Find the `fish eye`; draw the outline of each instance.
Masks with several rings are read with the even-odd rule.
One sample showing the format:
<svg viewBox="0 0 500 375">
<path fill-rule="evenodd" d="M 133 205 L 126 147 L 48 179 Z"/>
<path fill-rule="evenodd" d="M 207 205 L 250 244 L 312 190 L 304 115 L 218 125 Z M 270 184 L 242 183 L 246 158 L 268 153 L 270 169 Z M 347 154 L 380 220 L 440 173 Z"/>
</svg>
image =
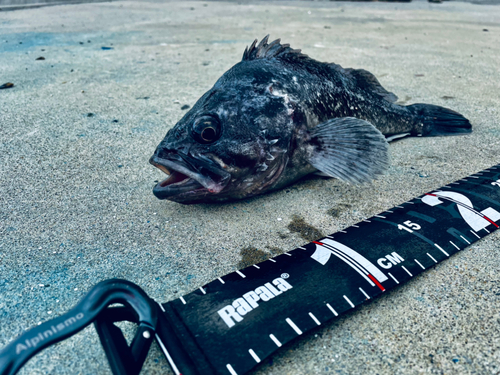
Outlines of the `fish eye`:
<svg viewBox="0 0 500 375">
<path fill-rule="evenodd" d="M 221 126 L 220 121 L 216 118 L 212 116 L 202 116 L 195 121 L 193 125 L 192 131 L 192 135 L 194 139 L 198 142 L 203 144 L 207 144 L 212 143 L 219 139 L 221 132 Z"/>
</svg>

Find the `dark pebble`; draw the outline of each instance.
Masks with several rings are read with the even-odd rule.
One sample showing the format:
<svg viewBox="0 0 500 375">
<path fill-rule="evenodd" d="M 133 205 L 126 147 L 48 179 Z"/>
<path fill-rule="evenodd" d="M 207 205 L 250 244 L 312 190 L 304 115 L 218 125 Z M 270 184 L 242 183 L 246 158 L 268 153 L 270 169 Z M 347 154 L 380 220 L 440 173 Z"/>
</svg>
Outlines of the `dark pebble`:
<svg viewBox="0 0 500 375">
<path fill-rule="evenodd" d="M 112 120 L 113 123 L 117 123 L 120 122 L 116 119 Z"/>
<path fill-rule="evenodd" d="M 486 29 L 481 30 L 484 32 L 488 32 L 490 30 Z"/>
<path fill-rule="evenodd" d="M 118 165 L 118 168 L 122 168 L 124 166 L 122 165 Z"/>
<path fill-rule="evenodd" d="M 92 117 L 95 115 L 93 113 L 89 113 L 88 112 L 87 117 Z"/>
<path fill-rule="evenodd" d="M 181 110 L 185 110 L 190 108 L 190 106 L 186 104 L 182 106 L 181 109 Z"/>
<path fill-rule="evenodd" d="M 14 87 L 14 84 L 9 82 L 7 83 L 6 83 L 0 86 L 0 89 L 6 89 Z"/>
<path fill-rule="evenodd" d="M 106 47 L 104 46 L 100 48 L 103 50 L 110 50 L 114 48 L 112 47 Z"/>
<path fill-rule="evenodd" d="M 35 59 L 37 60 L 45 60 L 45 57 L 41 56 L 37 58 Z"/>
</svg>

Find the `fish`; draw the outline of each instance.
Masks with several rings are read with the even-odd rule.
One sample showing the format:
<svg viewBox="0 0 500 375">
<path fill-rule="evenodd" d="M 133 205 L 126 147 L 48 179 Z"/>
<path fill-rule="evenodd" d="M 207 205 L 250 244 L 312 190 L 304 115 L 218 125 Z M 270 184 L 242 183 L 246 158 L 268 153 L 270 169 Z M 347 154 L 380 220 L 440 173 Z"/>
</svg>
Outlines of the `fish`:
<svg viewBox="0 0 500 375">
<path fill-rule="evenodd" d="M 278 39 L 270 43 L 268 34 L 258 43 L 257 39 L 244 51 L 242 59 L 225 73 L 167 133 L 150 159 L 150 163 L 169 175 L 152 189 L 155 197 L 185 204 L 221 202 L 243 199 L 283 188 L 312 173 L 333 177 L 351 184 L 367 183 L 381 176 L 389 165 L 388 142 L 404 136 L 441 136 L 469 134 L 473 130 L 469 120 L 453 110 L 435 105 L 418 103 L 404 106 L 396 103 L 398 97 L 384 88 L 373 74 L 363 69 L 344 68 L 337 64 L 317 61 Z"/>
</svg>

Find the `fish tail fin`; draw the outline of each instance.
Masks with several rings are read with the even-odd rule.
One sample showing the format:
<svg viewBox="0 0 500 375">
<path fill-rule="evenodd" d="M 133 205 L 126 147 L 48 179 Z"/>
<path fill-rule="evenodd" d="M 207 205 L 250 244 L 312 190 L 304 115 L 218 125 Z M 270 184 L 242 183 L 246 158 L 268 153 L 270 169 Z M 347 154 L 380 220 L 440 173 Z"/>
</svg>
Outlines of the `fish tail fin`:
<svg viewBox="0 0 500 375">
<path fill-rule="evenodd" d="M 337 178 L 347 182 L 356 184 L 369 182 L 385 171 L 388 167 L 389 162 L 388 151 L 388 144 L 385 138 L 377 128 L 367 121 L 350 117 L 331 119 L 318 125 L 311 130 L 309 144 L 312 150 L 308 160 L 316 169 L 328 176 Z"/>
<path fill-rule="evenodd" d="M 406 107 L 409 111 L 415 115 L 417 119 L 417 126 L 416 133 L 423 136 L 441 136 L 464 135 L 472 132 L 472 128 L 469 120 L 459 113 L 447 108 L 439 106 L 427 104 L 414 104 Z"/>
</svg>

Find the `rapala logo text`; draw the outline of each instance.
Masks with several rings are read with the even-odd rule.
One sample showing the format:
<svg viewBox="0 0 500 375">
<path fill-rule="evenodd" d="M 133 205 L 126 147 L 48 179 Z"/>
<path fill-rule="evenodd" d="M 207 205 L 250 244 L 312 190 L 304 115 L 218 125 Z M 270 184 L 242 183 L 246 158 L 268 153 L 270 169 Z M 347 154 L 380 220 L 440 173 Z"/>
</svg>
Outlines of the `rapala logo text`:
<svg viewBox="0 0 500 375">
<path fill-rule="evenodd" d="M 254 291 L 250 291 L 234 301 L 233 301 L 231 305 L 228 305 L 218 311 L 218 313 L 223 320 L 230 329 L 235 323 L 243 321 L 243 316 L 259 306 L 258 300 L 266 302 L 275 297 L 292 288 L 290 284 L 281 277 L 279 277 L 271 282 L 258 287 Z"/>
</svg>

